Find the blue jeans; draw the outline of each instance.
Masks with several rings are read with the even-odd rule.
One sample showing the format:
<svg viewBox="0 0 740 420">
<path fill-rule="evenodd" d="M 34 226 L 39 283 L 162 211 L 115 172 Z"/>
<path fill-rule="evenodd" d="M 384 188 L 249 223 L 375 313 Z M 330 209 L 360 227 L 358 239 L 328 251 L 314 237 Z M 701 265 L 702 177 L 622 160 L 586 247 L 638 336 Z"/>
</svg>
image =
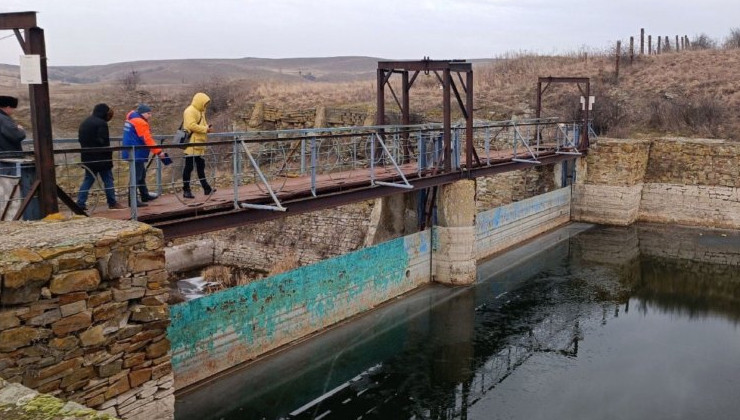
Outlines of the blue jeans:
<svg viewBox="0 0 740 420">
<path fill-rule="evenodd" d="M 95 180 L 95 174 L 99 175 L 104 185 L 107 202 L 109 206 L 116 205 L 116 200 L 114 186 L 114 180 L 112 172 L 112 169 L 106 169 L 101 171 L 93 172 L 85 169 L 85 176 L 79 190 L 77 202 L 77 205 L 84 208 L 88 197 L 89 191 Z"/>
</svg>

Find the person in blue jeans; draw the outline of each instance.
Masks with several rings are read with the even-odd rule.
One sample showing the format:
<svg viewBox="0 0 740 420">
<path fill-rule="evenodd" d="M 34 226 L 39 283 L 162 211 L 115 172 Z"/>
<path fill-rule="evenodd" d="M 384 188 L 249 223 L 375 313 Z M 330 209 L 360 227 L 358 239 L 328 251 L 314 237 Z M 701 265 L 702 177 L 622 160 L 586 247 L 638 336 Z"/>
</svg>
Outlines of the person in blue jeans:
<svg viewBox="0 0 740 420">
<path fill-rule="evenodd" d="M 84 179 L 80 187 L 77 199 L 77 205 L 84 210 L 87 210 L 86 204 L 90 189 L 95 181 L 96 175 L 100 177 L 104 185 L 107 203 L 110 209 L 122 209 L 126 207 L 116 201 L 113 173 L 112 150 L 94 150 L 98 148 L 106 148 L 110 146 L 110 142 L 108 122 L 113 118 L 113 109 L 103 103 L 96 104 L 91 115 L 80 124 L 78 131 L 78 139 L 83 149 L 94 149 L 81 151 L 81 162 L 86 167 Z"/>
</svg>

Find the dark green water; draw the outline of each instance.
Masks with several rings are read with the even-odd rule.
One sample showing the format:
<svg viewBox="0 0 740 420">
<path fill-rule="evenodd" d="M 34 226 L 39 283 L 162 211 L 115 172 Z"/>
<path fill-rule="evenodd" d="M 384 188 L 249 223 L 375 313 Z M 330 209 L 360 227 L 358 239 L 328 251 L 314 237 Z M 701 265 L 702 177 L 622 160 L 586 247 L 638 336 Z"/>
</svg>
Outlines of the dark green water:
<svg viewBox="0 0 740 420">
<path fill-rule="evenodd" d="M 595 228 L 576 233 L 580 228 L 571 226 L 507 255 L 480 264 L 478 285 L 462 289 L 428 287 L 374 312 L 177 398 L 176 419 L 562 419 L 740 419 L 740 234 L 670 227 Z"/>
</svg>

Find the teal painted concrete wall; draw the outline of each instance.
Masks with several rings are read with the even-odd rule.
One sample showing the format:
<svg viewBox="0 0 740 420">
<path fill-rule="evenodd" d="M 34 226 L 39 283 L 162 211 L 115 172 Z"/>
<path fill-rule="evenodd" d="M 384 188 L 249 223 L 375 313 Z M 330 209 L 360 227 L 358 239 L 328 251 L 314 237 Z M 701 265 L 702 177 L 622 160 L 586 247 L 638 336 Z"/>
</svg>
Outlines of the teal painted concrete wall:
<svg viewBox="0 0 740 420">
<path fill-rule="evenodd" d="M 554 191 L 480 213 L 476 214 L 476 258 L 481 259 L 540 234 L 546 231 L 570 221 L 571 187 L 566 187 Z"/>
<path fill-rule="evenodd" d="M 429 232 L 422 232 L 348 254 L 176 305 L 171 307 L 171 322 L 168 333 L 172 348 L 172 362 L 177 389 L 193 383 L 285 344 L 353 316 L 428 282 L 430 278 L 429 261 L 431 253 Z"/>
</svg>

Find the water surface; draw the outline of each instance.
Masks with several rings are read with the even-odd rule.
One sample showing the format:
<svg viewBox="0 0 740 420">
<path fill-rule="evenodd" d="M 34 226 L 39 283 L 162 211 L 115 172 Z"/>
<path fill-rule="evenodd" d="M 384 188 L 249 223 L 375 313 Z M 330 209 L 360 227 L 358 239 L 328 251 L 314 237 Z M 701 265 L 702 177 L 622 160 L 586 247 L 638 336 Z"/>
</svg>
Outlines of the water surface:
<svg viewBox="0 0 740 420">
<path fill-rule="evenodd" d="M 177 398 L 176 419 L 458 419 L 735 419 L 740 417 L 740 237 L 738 233 L 646 225 L 623 228 L 598 227 L 587 230 L 573 226 L 545 237 L 513 252 L 479 265 L 479 284 L 466 288 L 428 287 L 364 316 Z"/>
</svg>

